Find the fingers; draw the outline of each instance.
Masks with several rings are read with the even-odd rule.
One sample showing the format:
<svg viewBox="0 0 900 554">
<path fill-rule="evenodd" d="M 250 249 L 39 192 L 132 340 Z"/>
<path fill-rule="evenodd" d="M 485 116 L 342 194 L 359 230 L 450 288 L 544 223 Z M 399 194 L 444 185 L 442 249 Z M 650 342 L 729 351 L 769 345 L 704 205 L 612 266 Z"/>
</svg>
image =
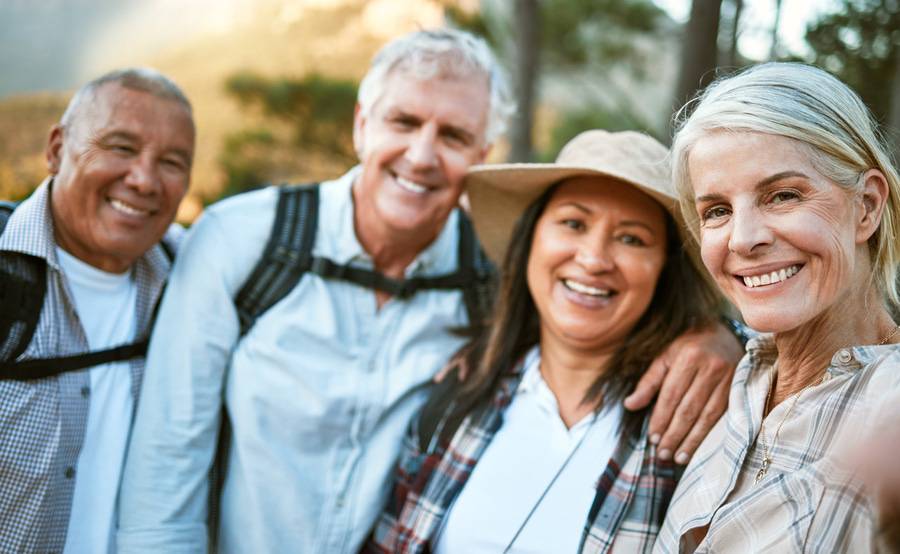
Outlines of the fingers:
<svg viewBox="0 0 900 554">
<path fill-rule="evenodd" d="M 624 403 L 625 408 L 632 411 L 643 409 L 650 404 L 657 394 L 665 378 L 667 372 L 667 368 L 662 356 L 654 361 L 639 381 L 631 395 L 625 398 Z"/>
<path fill-rule="evenodd" d="M 675 394 L 680 393 L 682 385 L 688 385 L 688 390 L 681 394 L 674 414 L 667 426 L 658 445 L 658 451 L 662 459 L 668 459 L 675 454 L 675 450 L 682 442 L 703 414 L 708 403 L 718 401 L 712 397 L 724 380 L 727 388 L 733 374 L 727 364 L 705 360 L 688 383 L 678 383 L 679 388 L 675 390 Z M 653 422 L 651 418 L 651 434 L 653 429 Z M 720 393 L 726 395 L 727 403 L 727 390 Z M 691 360 L 695 359 L 692 355 Z"/>
<path fill-rule="evenodd" d="M 686 465 L 699 446 L 715 425 L 727 408 L 730 385 L 730 379 L 724 379 L 718 384 L 711 397 L 707 402 L 690 431 L 677 447 L 670 450 L 676 453 L 674 459 L 676 463 Z"/>
<path fill-rule="evenodd" d="M 697 374 L 697 365 L 692 356 L 679 356 L 669 369 L 664 380 L 650 418 L 650 442 L 658 443 L 663 434 L 667 433 L 678 408 L 688 391 Z"/>
<path fill-rule="evenodd" d="M 447 376 L 451 370 L 454 367 L 454 363 L 451 362 L 446 364 L 437 372 L 433 378 L 433 383 L 441 383 Z"/>
</svg>

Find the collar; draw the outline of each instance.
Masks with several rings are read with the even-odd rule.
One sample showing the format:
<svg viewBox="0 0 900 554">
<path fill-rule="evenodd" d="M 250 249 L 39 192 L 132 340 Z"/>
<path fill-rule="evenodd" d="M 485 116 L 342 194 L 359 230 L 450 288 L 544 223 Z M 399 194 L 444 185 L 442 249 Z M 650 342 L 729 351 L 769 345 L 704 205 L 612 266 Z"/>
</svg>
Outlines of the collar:
<svg viewBox="0 0 900 554">
<path fill-rule="evenodd" d="M 358 262 L 361 266 L 372 268 L 372 258 L 364 249 L 357 238 L 354 223 L 353 187 L 361 171 L 361 166 L 356 166 L 338 179 L 322 183 L 320 189 L 319 220 L 330 226 L 326 232 L 322 232 L 321 223 L 314 249 L 314 255 L 326 257 L 340 264 Z M 438 237 L 420 253 L 406 269 L 406 276 L 421 275 L 436 275 L 453 272 L 457 266 L 458 222 L 458 210 L 453 210 Z"/>
<path fill-rule="evenodd" d="M 60 270 L 55 248 L 56 244 L 54 234 L 53 218 L 50 208 L 50 190 L 52 183 L 52 177 L 47 177 L 30 196 L 17 207 L 12 214 L 0 239 L 0 250 L 18 252 L 44 259 L 55 270 Z"/>
<path fill-rule="evenodd" d="M 885 345 L 868 345 L 852 346 L 839 349 L 832 356 L 827 371 L 833 377 L 850 373 L 856 371 L 878 359 L 892 352 L 900 349 L 900 344 L 887 344 Z M 751 367 L 755 370 L 766 369 L 776 362 L 778 354 L 773 333 L 759 335 L 749 340 L 746 347 L 747 354 L 752 363 Z"/>
</svg>

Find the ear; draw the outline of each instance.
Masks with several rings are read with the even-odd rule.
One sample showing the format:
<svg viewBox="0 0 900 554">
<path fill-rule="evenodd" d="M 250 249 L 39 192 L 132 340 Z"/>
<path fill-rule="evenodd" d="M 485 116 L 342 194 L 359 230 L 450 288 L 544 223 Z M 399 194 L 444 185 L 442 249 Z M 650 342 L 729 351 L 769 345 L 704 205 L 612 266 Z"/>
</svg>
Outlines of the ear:
<svg viewBox="0 0 900 554">
<path fill-rule="evenodd" d="M 45 156 L 49 174 L 54 175 L 58 173 L 60 168 L 63 153 L 64 139 L 64 129 L 60 124 L 56 124 L 52 128 L 50 132 L 45 150 Z"/>
<path fill-rule="evenodd" d="M 493 147 L 492 143 L 485 145 L 480 152 L 475 163 L 478 164 L 483 164 Z"/>
<path fill-rule="evenodd" d="M 366 117 L 363 113 L 360 104 L 357 102 L 354 112 L 353 137 L 353 146 L 358 158 L 362 161 L 362 156 L 364 149 L 364 130 L 366 122 Z"/>
<path fill-rule="evenodd" d="M 868 241 L 878 228 L 881 222 L 881 218 L 889 193 L 889 188 L 885 177 L 881 171 L 876 169 L 869 169 L 862 177 L 864 183 L 859 198 L 859 210 L 857 220 L 857 232 L 856 237 L 858 245 Z"/>
</svg>

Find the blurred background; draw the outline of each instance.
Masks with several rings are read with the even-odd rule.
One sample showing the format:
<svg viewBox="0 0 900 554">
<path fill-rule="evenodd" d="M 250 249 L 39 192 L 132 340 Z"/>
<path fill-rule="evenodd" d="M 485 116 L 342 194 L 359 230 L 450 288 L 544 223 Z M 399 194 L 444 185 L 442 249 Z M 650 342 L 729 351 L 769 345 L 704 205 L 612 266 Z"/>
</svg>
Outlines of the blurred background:
<svg viewBox="0 0 900 554">
<path fill-rule="evenodd" d="M 800 60 L 819 65 L 844 80 L 861 94 L 896 145 L 900 143 L 900 0 L 190 0 L 0 0 L 0 199 L 22 200 L 46 175 L 43 149 L 49 128 L 61 114 L 74 88 L 109 69 L 129 65 L 151 65 L 177 80 L 192 100 L 198 125 L 198 147 L 191 189 L 177 216 L 184 224 L 193 221 L 206 205 L 222 197 L 268 183 L 313 181 L 338 176 L 355 162 L 350 135 L 356 87 L 375 51 L 390 39 L 414 29 L 451 25 L 483 35 L 492 45 L 514 81 L 520 107 L 506 139 L 492 153 L 491 161 L 552 160 L 564 142 L 585 128 L 641 129 L 668 143 L 672 113 L 708 81 L 746 65 L 767 60 Z"/>
</svg>

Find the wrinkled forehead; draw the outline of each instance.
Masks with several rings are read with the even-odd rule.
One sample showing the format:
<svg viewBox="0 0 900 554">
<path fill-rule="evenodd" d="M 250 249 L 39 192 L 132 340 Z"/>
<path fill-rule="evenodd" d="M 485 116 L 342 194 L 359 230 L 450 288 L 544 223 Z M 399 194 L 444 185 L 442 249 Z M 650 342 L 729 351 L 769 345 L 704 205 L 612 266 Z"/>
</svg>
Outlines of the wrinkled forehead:
<svg viewBox="0 0 900 554">
<path fill-rule="evenodd" d="M 179 131 L 184 132 L 189 128 L 192 135 L 194 132 L 194 124 L 191 110 L 178 100 L 140 89 L 126 87 L 118 83 L 105 83 L 93 90 L 80 101 L 69 123 L 69 128 L 93 129 L 114 125 L 127 119 L 143 119 L 163 124 L 171 124 L 180 127 Z"/>
<path fill-rule="evenodd" d="M 82 101 L 66 126 L 65 140 L 80 144 L 112 134 L 126 135 L 142 142 L 152 141 L 163 148 L 181 151 L 190 158 L 194 149 L 196 130 L 190 110 L 177 100 L 157 95 L 147 91 L 124 87 L 116 83 L 107 83 L 98 88 Z"/>
</svg>

